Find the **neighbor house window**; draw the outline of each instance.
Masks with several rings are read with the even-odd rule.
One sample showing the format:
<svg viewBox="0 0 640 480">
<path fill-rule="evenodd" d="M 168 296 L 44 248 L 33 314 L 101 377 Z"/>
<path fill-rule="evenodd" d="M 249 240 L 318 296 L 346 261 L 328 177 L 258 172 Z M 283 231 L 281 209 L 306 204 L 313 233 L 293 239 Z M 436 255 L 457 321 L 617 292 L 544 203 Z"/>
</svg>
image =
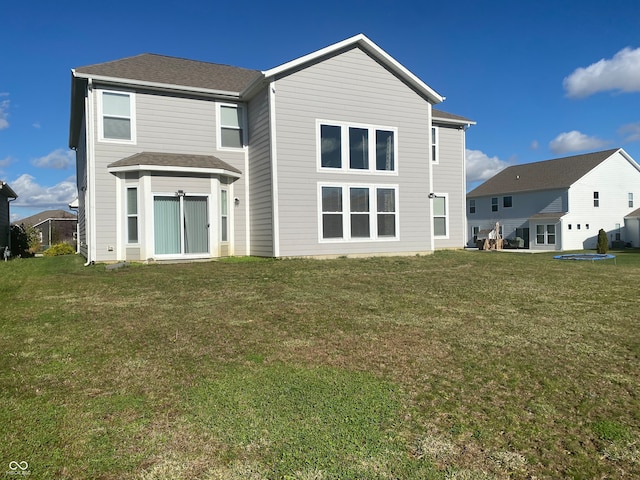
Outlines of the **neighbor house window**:
<svg viewBox="0 0 640 480">
<path fill-rule="evenodd" d="M 542 245 L 546 244 L 551 245 L 555 245 L 555 225 L 551 224 L 545 225 L 538 224 L 536 227 L 536 243 Z"/>
<path fill-rule="evenodd" d="M 432 161 L 434 162 L 438 162 L 439 158 L 438 157 L 438 135 L 439 131 L 437 127 L 432 127 L 431 132 L 431 145 Z"/>
<path fill-rule="evenodd" d="M 595 207 L 599 207 L 599 192 L 593 192 L 593 206 Z"/>
<path fill-rule="evenodd" d="M 395 172 L 397 152 L 395 129 L 361 125 L 352 125 L 337 123 L 326 123 L 318 122 L 318 148 L 319 168 L 324 169 L 346 170 L 354 172 Z"/>
<path fill-rule="evenodd" d="M 220 137 L 219 142 L 220 148 L 242 148 L 244 144 L 243 132 L 244 118 L 244 110 L 241 106 L 235 105 L 220 105 L 219 110 Z"/>
<path fill-rule="evenodd" d="M 446 196 L 436 196 L 433 201 L 433 210 L 434 232 L 434 236 L 447 236 L 447 213 Z"/>
<path fill-rule="evenodd" d="M 138 199 L 137 188 L 133 187 L 127 189 L 126 207 L 127 209 L 127 242 L 131 244 L 138 243 L 139 240 L 138 235 Z"/>
<path fill-rule="evenodd" d="M 228 190 L 221 190 L 220 205 L 220 218 L 221 222 L 220 227 L 220 239 L 223 243 L 228 241 Z"/>
<path fill-rule="evenodd" d="M 512 207 L 512 196 L 506 196 L 504 197 L 503 198 L 503 206 L 504 208 L 508 208 Z"/>
<path fill-rule="evenodd" d="M 631 208 L 634 206 L 633 197 L 633 193 L 628 193 L 628 207 Z"/>
<path fill-rule="evenodd" d="M 493 197 L 491 200 L 491 211 L 493 212 L 497 212 L 498 210 L 498 197 Z"/>
<path fill-rule="evenodd" d="M 476 203 L 474 199 L 470 200 L 469 201 L 469 213 L 472 214 L 476 213 Z"/>
<path fill-rule="evenodd" d="M 134 134 L 135 129 L 134 118 L 134 95 L 131 93 L 102 91 L 100 104 L 101 112 L 101 118 L 100 140 L 131 142 L 135 141 Z"/>
<path fill-rule="evenodd" d="M 344 186 L 321 186 L 320 191 L 321 213 L 321 238 L 329 240 L 336 239 L 360 241 L 366 239 L 395 238 L 397 217 L 396 206 L 396 189 L 376 186 Z"/>
</svg>

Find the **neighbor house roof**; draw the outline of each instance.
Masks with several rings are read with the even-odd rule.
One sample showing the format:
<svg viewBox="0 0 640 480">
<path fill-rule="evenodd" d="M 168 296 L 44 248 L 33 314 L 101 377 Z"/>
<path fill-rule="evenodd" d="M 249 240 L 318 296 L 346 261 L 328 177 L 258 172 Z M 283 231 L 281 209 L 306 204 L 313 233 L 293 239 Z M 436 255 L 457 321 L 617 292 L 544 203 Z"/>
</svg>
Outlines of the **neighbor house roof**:
<svg viewBox="0 0 640 480">
<path fill-rule="evenodd" d="M 170 171 L 183 172 L 185 171 L 207 173 L 218 173 L 239 178 L 242 172 L 234 167 L 214 156 L 208 155 L 181 154 L 150 152 L 141 152 L 112 163 L 107 166 L 109 171 L 115 172 L 120 171 L 145 170 L 160 171 Z"/>
<path fill-rule="evenodd" d="M 594 168 L 620 150 L 627 159 L 631 160 L 623 149 L 617 148 L 608 150 L 525 164 L 515 165 L 506 168 L 467 194 L 468 198 L 542 190 L 568 188 L 574 183 Z"/>
<path fill-rule="evenodd" d="M 635 210 L 626 215 L 624 218 L 640 218 L 640 208 L 639 208 Z"/>
<path fill-rule="evenodd" d="M 77 215 L 73 213 L 58 209 L 56 210 L 47 210 L 14 222 L 14 224 L 20 225 L 22 224 L 32 226 L 37 226 L 49 220 L 77 220 Z"/>
</svg>

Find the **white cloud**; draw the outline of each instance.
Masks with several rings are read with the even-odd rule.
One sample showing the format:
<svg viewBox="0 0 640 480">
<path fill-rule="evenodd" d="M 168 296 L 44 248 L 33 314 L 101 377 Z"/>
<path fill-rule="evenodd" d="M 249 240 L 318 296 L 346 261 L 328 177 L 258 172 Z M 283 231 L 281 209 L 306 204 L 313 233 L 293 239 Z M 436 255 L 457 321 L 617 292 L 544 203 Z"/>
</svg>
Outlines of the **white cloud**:
<svg viewBox="0 0 640 480">
<path fill-rule="evenodd" d="M 46 155 L 32 160 L 31 164 L 40 168 L 49 168 L 62 170 L 63 169 L 69 168 L 75 164 L 75 153 L 70 150 L 58 149 Z"/>
<path fill-rule="evenodd" d="M 0 100 L 0 130 L 2 130 L 9 127 L 8 116 L 9 116 L 8 112 L 10 103 L 10 99 Z M 0 93 L 0 97 L 9 95 L 4 93 Z"/>
<path fill-rule="evenodd" d="M 530 149 L 535 150 L 539 149 L 539 142 L 537 140 L 533 140 L 530 145 Z"/>
<path fill-rule="evenodd" d="M 578 68 L 563 80 L 563 86 L 569 97 L 582 98 L 601 91 L 616 90 L 623 92 L 640 92 L 640 47 L 634 50 L 627 47 L 616 53 L 612 59 L 603 59 L 587 67 Z"/>
<path fill-rule="evenodd" d="M 621 126 L 618 131 L 619 134 L 624 136 L 626 142 L 640 141 L 640 122 L 635 122 L 637 123 L 628 124 Z"/>
<path fill-rule="evenodd" d="M 36 122 L 32 124 L 32 127 L 38 129 L 42 128 L 41 127 L 41 124 L 38 122 Z"/>
<path fill-rule="evenodd" d="M 490 157 L 481 151 L 477 150 L 472 150 L 466 149 L 466 179 L 469 184 L 476 182 L 487 180 L 505 168 L 509 166 L 509 163 L 501 160 L 497 157 Z"/>
<path fill-rule="evenodd" d="M 66 209 L 69 203 L 77 197 L 77 193 L 75 177 L 71 177 L 53 186 L 42 186 L 35 182 L 35 178 L 28 174 L 24 174 L 9 183 L 19 197 L 10 205 L 20 207 L 36 207 L 42 209 L 57 209 L 61 208 Z"/>
<path fill-rule="evenodd" d="M 607 142 L 596 137 L 590 137 L 578 131 L 574 130 L 573 131 L 561 133 L 548 144 L 551 151 L 557 154 L 595 149 L 605 146 L 608 142 Z"/>
</svg>

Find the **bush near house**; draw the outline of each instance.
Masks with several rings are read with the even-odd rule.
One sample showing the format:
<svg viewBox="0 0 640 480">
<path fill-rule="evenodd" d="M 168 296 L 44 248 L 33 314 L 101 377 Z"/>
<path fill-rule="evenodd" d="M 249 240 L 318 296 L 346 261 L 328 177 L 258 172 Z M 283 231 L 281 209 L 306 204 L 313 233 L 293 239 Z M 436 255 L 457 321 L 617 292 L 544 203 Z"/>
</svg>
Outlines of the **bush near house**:
<svg viewBox="0 0 640 480">
<path fill-rule="evenodd" d="M 76 253 L 75 249 L 70 245 L 66 243 L 60 243 L 53 245 L 42 253 L 45 256 L 51 256 L 68 255 Z"/>
<path fill-rule="evenodd" d="M 608 238 L 606 233 L 604 229 L 600 229 L 598 234 L 597 247 L 597 253 L 600 254 L 606 254 L 608 251 Z"/>
</svg>

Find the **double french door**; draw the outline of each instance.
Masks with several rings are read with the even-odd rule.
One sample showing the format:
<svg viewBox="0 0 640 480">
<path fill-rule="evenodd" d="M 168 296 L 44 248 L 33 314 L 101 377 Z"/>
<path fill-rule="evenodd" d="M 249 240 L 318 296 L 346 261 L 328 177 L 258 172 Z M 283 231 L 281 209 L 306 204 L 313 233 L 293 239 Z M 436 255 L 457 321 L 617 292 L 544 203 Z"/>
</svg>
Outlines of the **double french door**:
<svg viewBox="0 0 640 480">
<path fill-rule="evenodd" d="M 184 255 L 209 253 L 209 227 L 208 198 L 203 196 L 188 196 L 154 196 L 154 246 L 156 255 Z"/>
</svg>

